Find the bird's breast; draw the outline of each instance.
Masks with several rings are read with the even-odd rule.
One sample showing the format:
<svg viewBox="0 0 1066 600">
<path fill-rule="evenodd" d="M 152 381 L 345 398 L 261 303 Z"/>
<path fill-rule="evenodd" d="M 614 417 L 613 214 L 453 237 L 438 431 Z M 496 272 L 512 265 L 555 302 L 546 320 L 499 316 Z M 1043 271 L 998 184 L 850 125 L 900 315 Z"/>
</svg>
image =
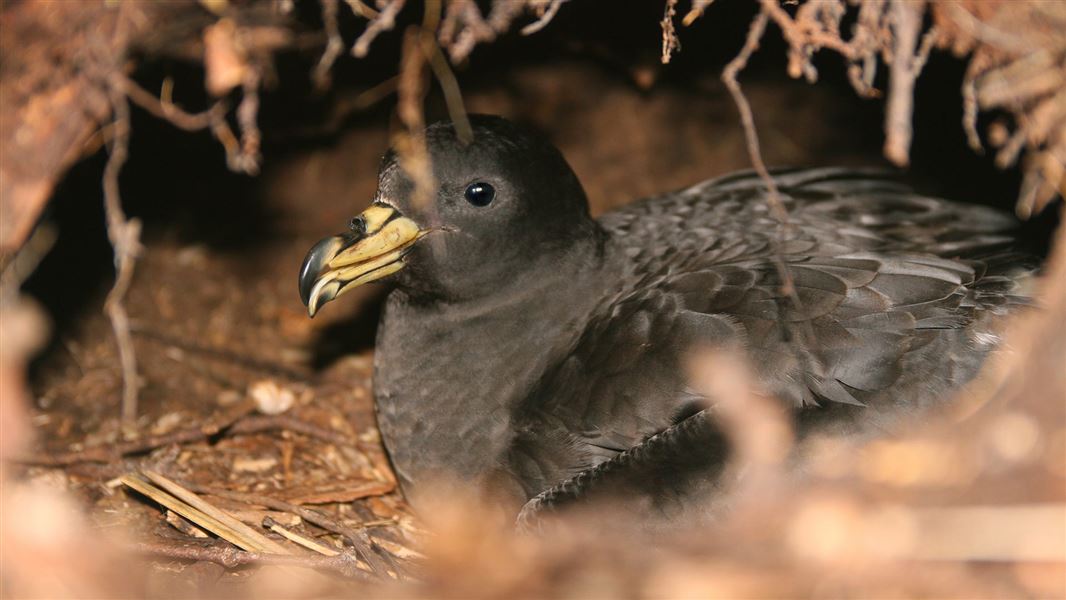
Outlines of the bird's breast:
<svg viewBox="0 0 1066 600">
<path fill-rule="evenodd" d="M 375 361 L 374 389 L 379 425 L 386 448 L 406 493 L 429 478 L 476 480 L 494 476 L 504 465 L 507 451 L 514 439 L 514 412 L 547 368 L 556 326 L 531 314 L 488 315 L 454 322 L 439 313 L 416 308 L 390 298 L 380 326 Z"/>
</svg>

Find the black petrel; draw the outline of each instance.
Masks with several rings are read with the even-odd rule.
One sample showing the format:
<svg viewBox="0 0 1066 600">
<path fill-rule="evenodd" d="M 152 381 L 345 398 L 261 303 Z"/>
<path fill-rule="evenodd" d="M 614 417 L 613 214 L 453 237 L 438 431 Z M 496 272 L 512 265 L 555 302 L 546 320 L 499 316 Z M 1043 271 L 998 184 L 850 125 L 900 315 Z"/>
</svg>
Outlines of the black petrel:
<svg viewBox="0 0 1066 600">
<path fill-rule="evenodd" d="M 639 500 L 651 512 L 668 513 L 718 477 L 729 449 L 715 423 L 715 401 L 692 385 L 691 358 L 706 349 L 739 352 L 748 362 L 760 391 L 786 404 L 801 433 L 825 426 L 844 431 L 886 427 L 897 415 L 923 409 L 973 377 L 983 360 L 996 346 L 1003 315 L 1024 302 L 1016 254 L 1005 253 L 1013 220 L 992 210 L 923 196 L 877 172 L 830 168 L 780 171 L 773 174 L 789 219 L 783 227 L 768 208 L 765 182 L 752 173 L 735 174 L 650 198 L 592 219 L 582 185 L 553 145 L 501 117 L 472 116 L 473 140 L 464 144 L 449 121 L 433 124 L 425 133 L 436 188 L 422 202 L 394 152 L 383 158 L 376 197 L 344 234 L 322 240 L 307 255 L 298 282 L 310 315 L 346 291 L 370 281 L 386 280 L 392 284 L 378 332 L 374 374 L 376 409 L 383 439 L 405 494 L 433 478 L 449 477 L 490 492 L 515 514 L 554 508 L 601 490 Z"/>
</svg>

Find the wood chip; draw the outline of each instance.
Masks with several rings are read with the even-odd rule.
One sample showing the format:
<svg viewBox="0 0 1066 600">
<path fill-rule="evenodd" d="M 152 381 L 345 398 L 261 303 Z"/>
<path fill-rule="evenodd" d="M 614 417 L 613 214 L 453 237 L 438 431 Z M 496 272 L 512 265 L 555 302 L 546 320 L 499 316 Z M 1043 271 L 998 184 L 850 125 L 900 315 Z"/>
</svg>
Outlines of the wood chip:
<svg viewBox="0 0 1066 600">
<path fill-rule="evenodd" d="M 250 472 L 259 473 L 271 470 L 278 464 L 277 458 L 271 457 L 251 458 L 239 457 L 233 460 L 233 467 L 234 471 L 243 472 Z"/>
<path fill-rule="evenodd" d="M 344 480 L 324 485 L 304 486 L 279 491 L 276 495 L 293 504 L 319 504 L 351 502 L 359 499 L 387 494 L 395 489 L 395 485 L 390 482 L 362 479 Z"/>
</svg>

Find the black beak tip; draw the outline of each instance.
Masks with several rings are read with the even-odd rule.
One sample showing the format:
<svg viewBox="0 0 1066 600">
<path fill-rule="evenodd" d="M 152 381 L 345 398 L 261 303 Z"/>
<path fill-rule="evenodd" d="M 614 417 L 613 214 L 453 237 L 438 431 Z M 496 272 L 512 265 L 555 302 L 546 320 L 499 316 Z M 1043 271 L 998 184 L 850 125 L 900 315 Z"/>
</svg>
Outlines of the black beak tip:
<svg viewBox="0 0 1066 600">
<path fill-rule="evenodd" d="M 317 272 L 312 269 L 313 263 L 310 252 L 305 258 L 300 269 L 298 285 L 300 298 L 305 307 L 308 305 L 311 291 L 313 287 L 315 278 L 317 277 Z"/>
<path fill-rule="evenodd" d="M 304 306 L 308 306 L 313 288 L 323 268 L 334 255 L 337 247 L 336 237 L 328 237 L 317 242 L 308 252 L 300 268 L 298 286 L 301 300 Z"/>
</svg>

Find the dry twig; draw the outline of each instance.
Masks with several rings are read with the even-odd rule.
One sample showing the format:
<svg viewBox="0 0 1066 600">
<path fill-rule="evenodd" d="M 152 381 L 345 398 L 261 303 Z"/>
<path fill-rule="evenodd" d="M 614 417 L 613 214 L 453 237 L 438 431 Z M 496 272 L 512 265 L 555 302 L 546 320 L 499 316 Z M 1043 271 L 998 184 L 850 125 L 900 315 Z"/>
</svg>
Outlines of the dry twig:
<svg viewBox="0 0 1066 600">
<path fill-rule="evenodd" d="M 714 0 L 693 0 L 690 11 L 686 14 L 682 21 L 683 25 L 687 27 L 689 26 L 702 16 L 705 10 L 712 4 Z"/>
<path fill-rule="evenodd" d="M 803 305 L 793 282 L 793 278 L 787 263 L 780 250 L 783 245 L 789 224 L 787 211 L 782 200 L 776 183 L 768 170 L 762 157 L 757 131 L 751 107 L 737 79 L 737 75 L 746 65 L 751 56 L 757 48 L 770 18 L 769 12 L 764 9 L 756 17 L 750 26 L 745 43 L 738 55 L 726 66 L 722 73 L 721 78 L 729 91 L 739 111 L 746 140 L 746 144 L 753 167 L 767 188 L 766 200 L 771 214 L 778 220 L 778 225 L 774 263 L 780 282 L 780 289 L 790 300 L 795 309 L 802 312 Z M 802 331 L 812 342 L 814 338 L 813 329 L 809 322 L 804 322 Z"/>
<path fill-rule="evenodd" d="M 171 101 L 172 83 L 170 79 L 164 80 L 162 92 L 158 98 L 150 93 L 134 81 L 121 74 L 115 74 L 116 79 L 121 86 L 123 92 L 133 103 L 157 117 L 164 120 L 185 131 L 198 131 L 210 127 L 225 115 L 227 105 L 222 101 L 215 102 L 208 110 L 198 113 L 190 113 L 177 106 Z"/>
<path fill-rule="evenodd" d="M 880 59 L 889 66 L 889 95 L 886 107 L 884 155 L 899 166 L 908 163 L 912 131 L 913 94 L 915 83 L 933 46 L 950 47 L 959 55 L 970 53 L 969 64 L 963 87 L 963 126 L 969 143 L 976 151 L 982 147 L 976 124 L 978 110 L 1005 109 L 1014 114 L 1014 133 L 999 137 L 997 164 L 1005 168 L 1015 164 L 1026 149 L 1025 176 L 1016 208 L 1022 217 L 1041 210 L 1056 196 L 1066 192 L 1066 95 L 1057 93 L 1066 86 L 1066 46 L 1060 25 L 1066 18 L 1062 3 L 970 0 L 931 2 L 924 0 L 866 0 L 850 3 L 858 8 L 848 37 L 841 32 L 849 11 L 845 0 L 813 0 L 791 3 L 795 8 L 787 8 L 778 0 L 759 0 L 760 12 L 756 22 L 766 16 L 778 25 L 788 45 L 789 75 L 815 82 L 818 75 L 811 58 L 822 48 L 836 52 L 848 62 L 847 74 L 856 92 L 867 98 L 881 95 L 873 85 Z M 711 2 L 696 0 L 682 22 L 689 26 Z M 930 13 L 934 25 L 923 33 L 923 20 Z M 664 21 L 664 42 L 668 24 Z"/>
<path fill-rule="evenodd" d="M 231 157 L 230 169 L 253 175 L 257 174 L 259 169 L 261 136 L 257 123 L 259 103 L 258 89 L 260 81 L 260 74 L 255 68 L 248 68 L 242 81 L 242 98 L 236 112 L 237 119 L 241 134 L 239 151 Z"/>
<path fill-rule="evenodd" d="M 912 122 L 914 87 L 917 78 L 923 68 L 936 36 L 936 29 L 928 30 L 919 46 L 919 35 L 922 25 L 924 6 L 918 3 L 895 1 L 890 6 L 890 20 L 895 42 L 890 69 L 891 74 L 886 109 L 884 155 L 899 167 L 908 164 L 912 137 Z"/>
<path fill-rule="evenodd" d="M 676 7 L 678 0 L 667 0 L 664 11 L 663 19 L 659 22 L 662 30 L 662 39 L 661 64 L 667 64 L 670 62 L 672 55 L 675 51 L 680 51 L 681 47 L 674 23 L 674 18 L 676 14 Z"/>
<path fill-rule="evenodd" d="M 318 542 L 284 527 L 272 518 L 268 516 L 262 520 L 262 526 L 295 543 L 319 554 L 327 556 L 336 556 L 341 553 Z"/>
<path fill-rule="evenodd" d="M 404 130 L 393 135 L 395 145 L 401 166 L 415 183 L 414 202 L 418 205 L 424 205 L 428 203 L 436 186 L 424 137 L 425 122 L 423 110 L 423 102 L 426 91 L 424 69 L 426 62 L 426 56 L 422 49 L 421 33 L 419 28 L 412 26 L 405 33 L 399 81 L 397 87 L 398 96 L 397 113 Z"/>
<path fill-rule="evenodd" d="M 338 6 L 338 0 L 320 0 L 321 4 L 322 17 L 327 36 L 327 45 L 313 73 L 313 79 L 319 88 L 325 88 L 330 83 L 330 70 L 333 64 L 344 48 L 343 40 L 340 35 L 337 18 Z"/>
<path fill-rule="evenodd" d="M 721 78 L 729 91 L 739 111 L 750 160 L 754 168 L 767 187 L 768 194 L 767 199 L 772 212 L 781 223 L 787 222 L 787 213 L 781 200 L 776 183 L 770 175 L 761 154 L 758 136 L 751 107 L 740 86 L 737 75 L 743 69 L 758 46 L 769 19 L 767 12 L 763 11 L 755 18 L 750 27 L 745 43 L 740 52 L 723 70 Z"/>
<path fill-rule="evenodd" d="M 178 485 L 158 474 L 150 472 L 144 472 L 152 484 L 136 475 L 130 474 L 120 478 L 120 482 L 203 528 L 243 549 L 262 552 L 267 551 L 277 554 L 291 554 L 287 549 Z"/>
<path fill-rule="evenodd" d="M 363 531 L 348 526 L 318 511 L 292 504 L 282 500 L 263 495 L 231 491 L 192 483 L 183 482 L 185 486 L 194 491 L 270 509 L 287 512 L 297 515 L 305 521 L 337 534 L 344 538 L 359 553 L 359 557 L 370 565 L 373 572 L 379 575 L 385 575 L 388 569 L 382 557 L 388 553 L 378 545 Z"/>
<path fill-rule="evenodd" d="M 1028 2 L 1023 9 L 1010 9 L 1004 4 L 983 4 L 970 0 L 929 4 L 935 25 L 941 32 L 940 45 L 952 48 L 958 54 L 971 53 L 963 86 L 964 104 L 964 127 L 971 146 L 981 147 L 976 125 L 977 110 L 1003 109 L 1013 115 L 1013 129 L 1000 122 L 993 123 L 989 130 L 989 144 L 998 150 L 995 161 L 999 167 L 1015 165 L 1024 148 L 1026 156 L 1023 166 L 1025 173 L 1016 209 L 1024 217 L 1040 211 L 1058 195 L 1066 194 L 1066 92 L 1066 38 L 1060 25 L 1066 17 L 1066 11 L 1060 3 Z"/>
<path fill-rule="evenodd" d="M 159 473 L 150 470 L 146 470 L 141 473 L 154 484 L 201 513 L 220 523 L 238 536 L 239 544 L 233 540 L 227 539 L 247 550 L 269 552 L 277 554 L 292 554 L 285 547 L 269 538 L 205 500 L 186 488 Z M 124 484 L 130 478 L 124 478 Z M 198 520 L 194 522 L 201 524 Z"/>
<path fill-rule="evenodd" d="M 438 34 L 441 45 L 448 50 L 452 62 L 460 62 L 466 59 L 477 44 L 495 40 L 498 36 L 508 31 L 515 20 L 527 11 L 542 11 L 537 21 L 527 27 L 529 34 L 544 28 L 557 13 L 562 1 L 553 0 L 549 5 L 548 0 L 494 0 L 487 16 L 483 16 L 482 12 L 474 0 L 450 0 Z"/>
<path fill-rule="evenodd" d="M 380 0 L 378 4 L 380 11 L 372 17 L 366 28 L 354 43 L 351 51 L 352 55 L 358 58 L 364 58 L 369 51 L 370 45 L 380 33 L 392 30 L 395 26 L 395 21 L 406 0 Z"/>
<path fill-rule="evenodd" d="M 111 322 L 118 348 L 122 375 L 123 387 L 121 416 L 126 425 L 136 422 L 139 385 L 135 353 L 124 300 L 131 284 L 135 261 L 140 252 L 140 221 L 127 218 L 122 208 L 118 178 L 128 155 L 129 123 L 129 106 L 120 86 L 112 82 L 110 86 L 110 95 L 115 116 L 114 125 L 114 135 L 103 177 L 104 198 L 108 236 L 114 249 L 116 273 L 116 280 L 105 302 L 105 310 Z"/>
<path fill-rule="evenodd" d="M 521 30 L 521 35 L 531 35 L 541 30 L 548 25 L 557 13 L 559 9 L 566 0 L 551 0 L 546 8 L 541 8 L 541 15 L 536 21 L 525 26 Z"/>
</svg>

